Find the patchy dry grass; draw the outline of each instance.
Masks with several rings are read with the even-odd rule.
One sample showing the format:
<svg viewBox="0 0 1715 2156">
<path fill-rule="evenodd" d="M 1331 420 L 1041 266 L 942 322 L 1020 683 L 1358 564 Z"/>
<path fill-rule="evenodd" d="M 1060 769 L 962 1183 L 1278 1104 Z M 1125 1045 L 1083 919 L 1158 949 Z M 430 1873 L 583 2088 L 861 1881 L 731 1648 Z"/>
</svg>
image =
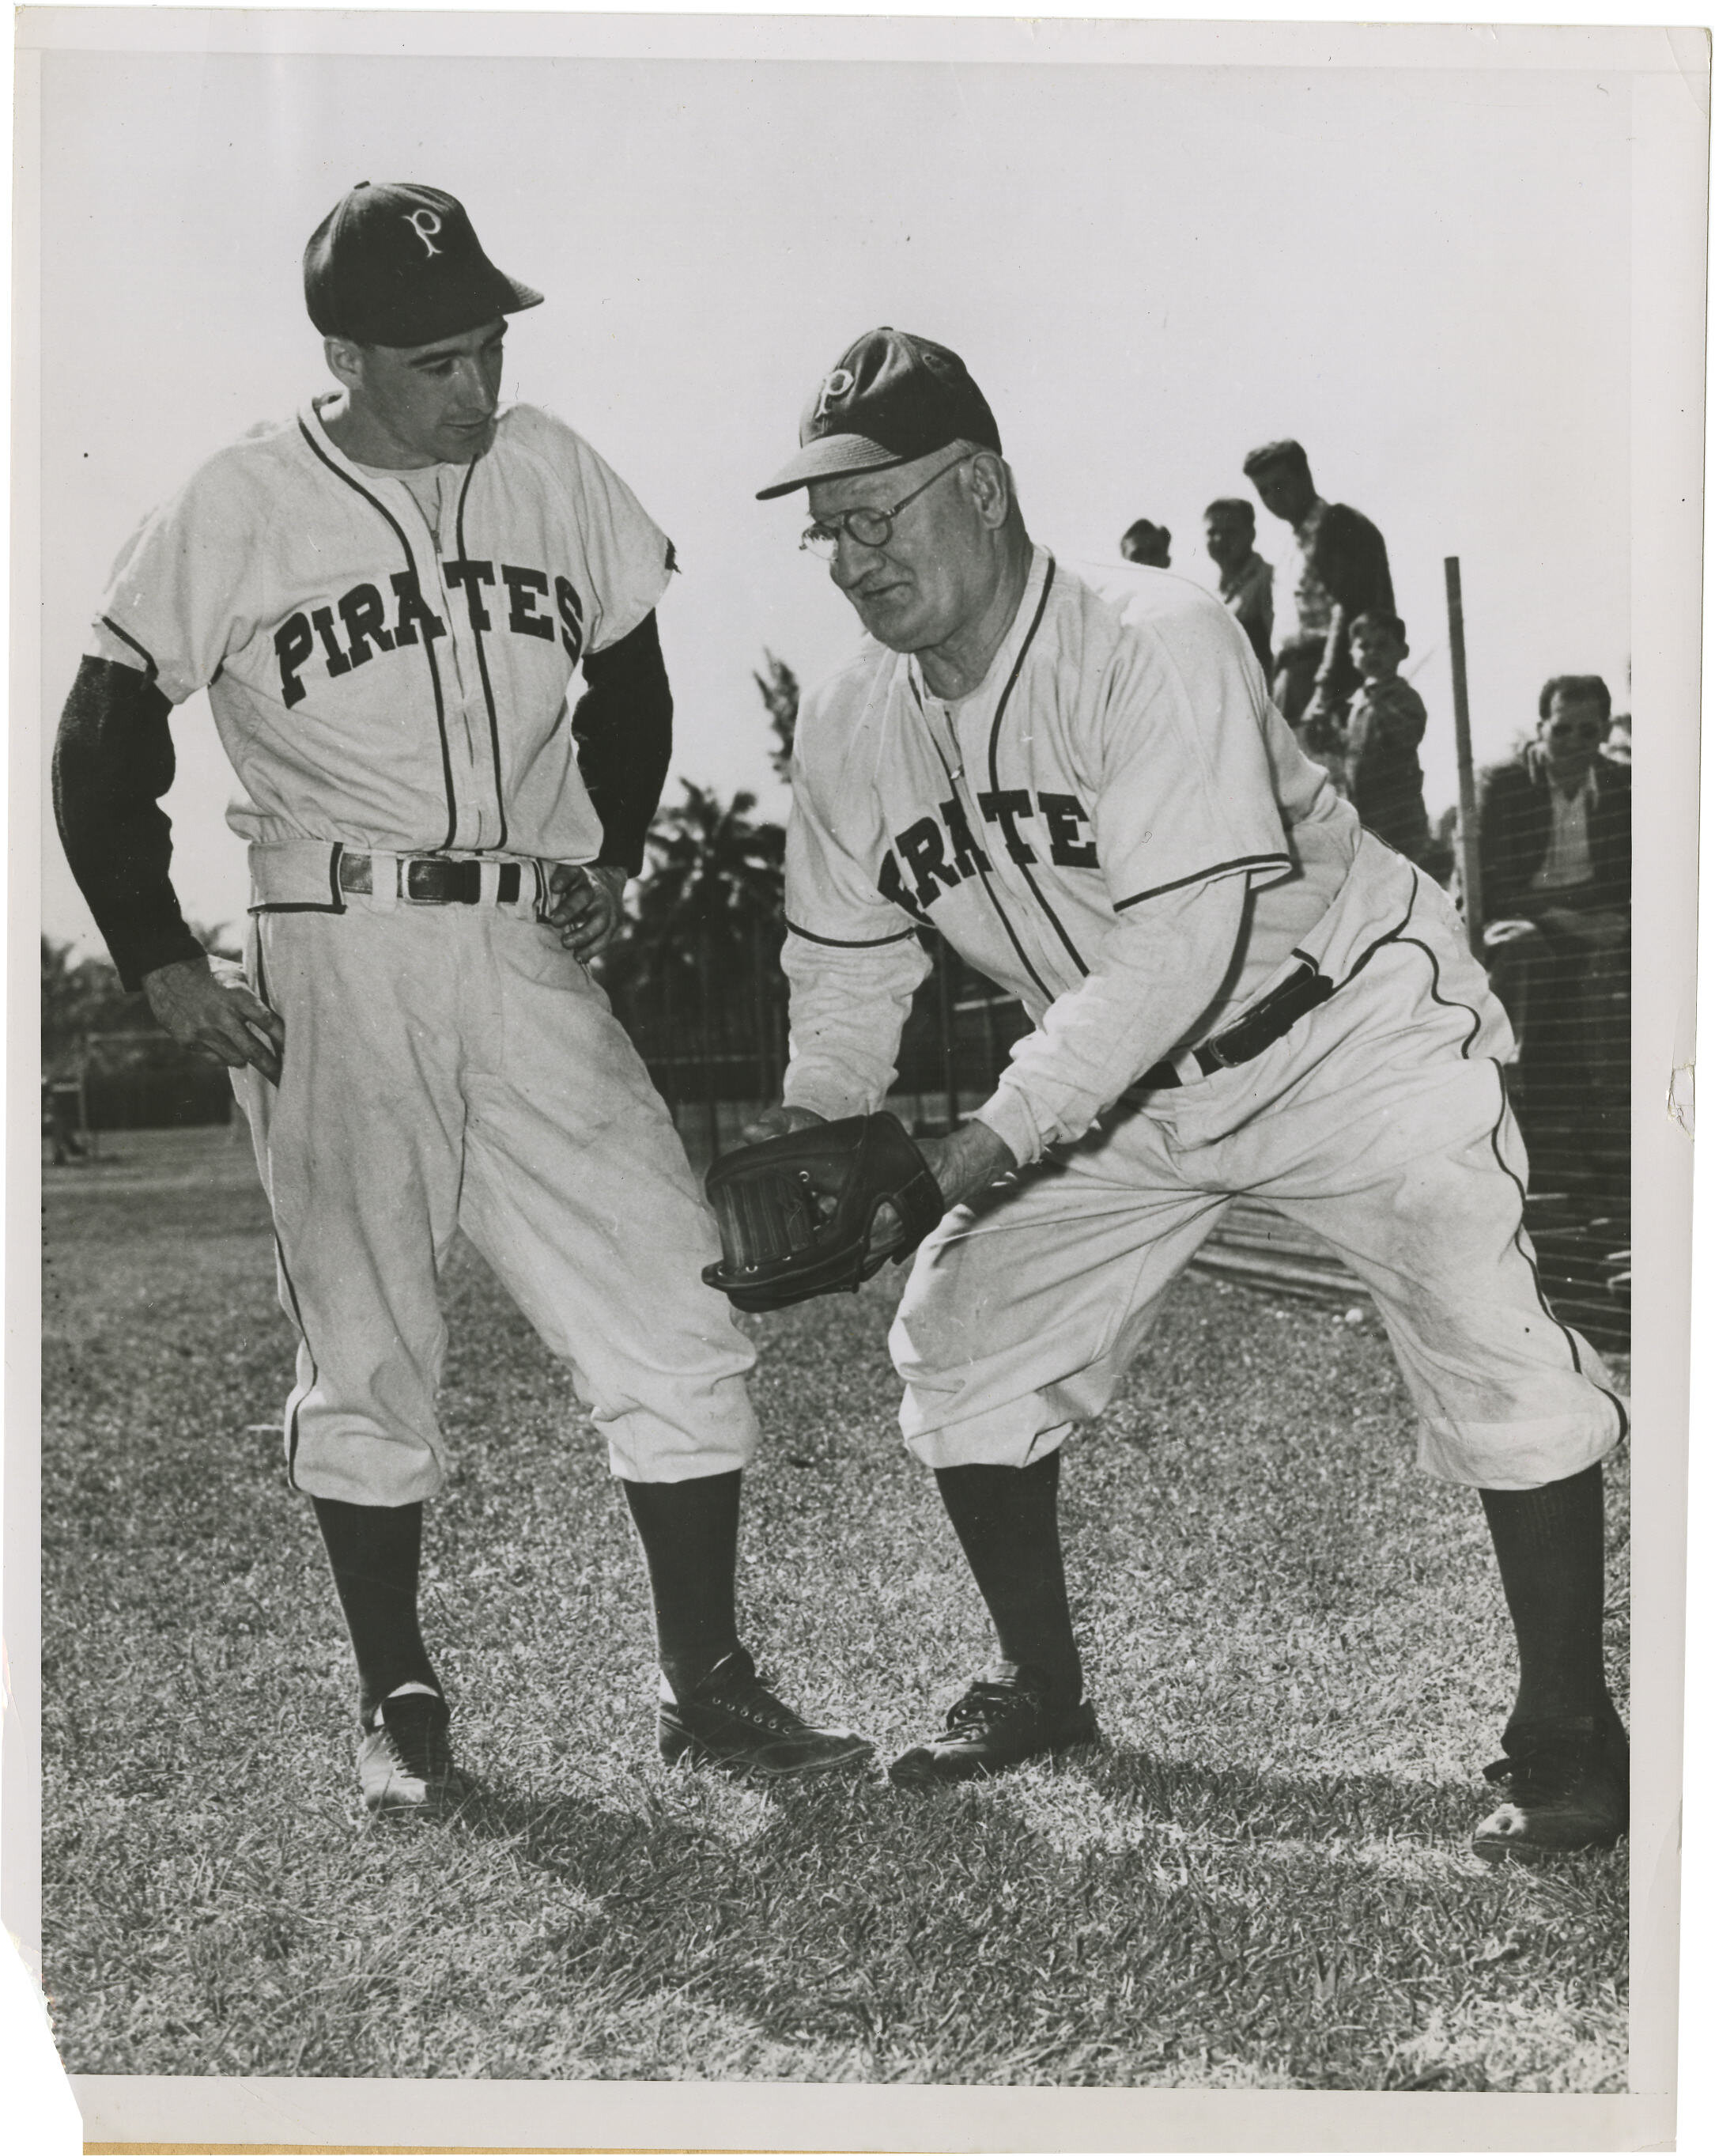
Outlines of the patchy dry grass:
<svg viewBox="0 0 1715 2156">
<path fill-rule="evenodd" d="M 1464 1845 L 1508 1697 L 1507 1635 L 1476 1505 L 1415 1475 L 1403 1396 L 1378 1332 L 1195 1278 L 1181 1283 L 1127 1393 L 1069 1455 L 1063 1500 L 1073 1589 L 1107 1746 L 973 1789 L 906 1797 L 875 1781 L 763 1795 L 653 1763 L 648 1598 L 621 1509 L 566 1380 L 468 1250 L 454 1261 L 446 1414 L 462 1464 L 431 1519 L 428 1617 L 481 1796 L 453 1826 L 365 1830 L 356 1820 L 346 1650 L 307 1506 L 284 1489 L 274 1427 L 289 1378 L 289 1337 L 274 1307 L 265 1212 L 241 1152 L 218 1136 L 110 1140 L 125 1162 L 49 1176 L 44 1523 L 46 1974 L 66 2064 L 81 2072 L 705 2078 L 1555 2091 L 1624 2087 L 1625 1852 L 1536 1875 L 1478 1865 Z M 746 1631 L 796 1704 L 848 1717 L 889 1748 L 922 1733 L 986 1651 L 980 1608 L 925 1479 L 899 1449 L 883 1341 L 893 1284 L 758 1322 L 765 1452 L 750 1481 L 743 1563 Z"/>
</svg>

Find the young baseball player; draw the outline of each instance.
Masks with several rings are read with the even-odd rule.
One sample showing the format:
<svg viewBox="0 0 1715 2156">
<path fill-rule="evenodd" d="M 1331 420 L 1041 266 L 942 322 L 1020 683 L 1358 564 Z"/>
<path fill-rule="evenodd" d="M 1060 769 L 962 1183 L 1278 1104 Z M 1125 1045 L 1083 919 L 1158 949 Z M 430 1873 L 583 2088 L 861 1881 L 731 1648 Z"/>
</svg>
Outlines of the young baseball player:
<svg viewBox="0 0 1715 2156">
<path fill-rule="evenodd" d="M 319 225 L 305 254 L 305 299 L 337 388 L 213 457 L 121 552 L 63 717 L 55 758 L 56 804 L 67 855 L 120 973 L 171 1034 L 232 1065 L 274 1219 L 281 1302 L 299 1334 L 296 1383 L 284 1417 L 288 1476 L 314 1504 L 356 1652 L 360 1683 L 359 1782 L 371 1811 L 443 1810 L 463 1798 L 443 1688 L 417 1625 L 422 1510 L 447 1471 L 434 1397 L 445 1342 L 436 1276 L 461 1226 L 571 1373 L 620 1479 L 650 1572 L 661 1656 L 660 1750 L 769 1774 L 812 1774 L 864 1758 L 871 1748 L 846 1732 L 811 1728 L 762 1687 L 735 1630 L 733 1589 L 740 1476 L 755 1440 L 745 1381 L 753 1352 L 698 1270 L 717 1241 L 669 1116 L 586 964 L 613 935 L 668 764 L 672 704 L 653 612 L 672 572 L 671 547 L 624 484 L 580 436 L 542 410 L 499 401 L 507 318 L 541 298 L 492 265 L 455 199 L 426 186 L 360 184 Z M 169 878 L 170 708 L 205 687 L 241 789 L 228 820 L 249 845 L 253 917 L 243 978 L 212 969 L 184 926 Z"/>
<path fill-rule="evenodd" d="M 1626 1419 L 1597 1358 L 1543 1303 L 1521 1218 L 1525 1163 L 1501 1081 L 1507 1024 L 1440 892 L 1400 855 L 1367 835 L 1273 708 L 1252 648 L 1219 600 L 1183 581 L 1118 567 L 1074 572 L 1028 537 L 991 410 L 955 353 L 884 328 L 854 342 L 811 395 L 794 454 L 760 498 L 809 489 L 808 549 L 825 558 L 868 634 L 850 663 L 806 698 L 797 733 L 786 879 L 793 1058 L 767 1133 L 878 1108 L 890 1086 L 902 1017 L 928 963 L 917 932 L 929 923 L 975 968 L 1023 999 L 1036 1024 L 975 1118 L 924 1149 L 950 1210 L 918 1254 L 892 1336 L 909 1446 L 930 1468 L 993 1620 L 1001 1658 L 954 1706 L 945 1728 L 893 1763 L 897 1782 L 930 1785 L 997 1769 L 1093 1734 L 1063 1583 L 1055 1502 L 1061 1449 L 1076 1423 L 1101 1412 L 1144 1340 L 1160 1297 L 1236 1193 L 1254 1193 L 1331 1241 L 1373 1291 L 1416 1407 L 1422 1466 L 1480 1492 L 1518 1636 L 1521 1681 L 1492 1777 L 1511 1789 L 1475 1838 L 1485 1856 L 1612 1844 L 1627 1820 L 1627 1741 L 1604 1682 L 1601 1469 Z"/>
</svg>

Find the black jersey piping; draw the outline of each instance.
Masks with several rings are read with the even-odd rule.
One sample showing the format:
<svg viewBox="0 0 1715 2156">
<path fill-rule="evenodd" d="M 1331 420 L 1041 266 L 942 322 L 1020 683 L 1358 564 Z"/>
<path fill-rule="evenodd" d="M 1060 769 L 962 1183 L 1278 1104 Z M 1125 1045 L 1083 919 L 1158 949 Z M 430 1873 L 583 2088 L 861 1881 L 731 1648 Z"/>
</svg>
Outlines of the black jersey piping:
<svg viewBox="0 0 1715 2156">
<path fill-rule="evenodd" d="M 1288 855 L 1264 854 L 1234 857 L 1113 903 L 1116 913 L 1172 891 L 1241 870 L 1265 865 L 1293 865 Z"/>
<path fill-rule="evenodd" d="M 1460 1044 L 1461 1058 L 1468 1060 L 1469 1049 L 1481 1029 L 1482 1019 L 1480 1011 L 1458 999 L 1441 995 L 1439 960 L 1431 947 L 1416 938 L 1403 936 L 1398 939 L 1402 945 L 1420 949 L 1429 960 L 1431 971 L 1431 994 L 1432 1000 L 1443 1008 L 1465 1012 L 1470 1019 L 1469 1029 Z"/>
<path fill-rule="evenodd" d="M 299 1428 L 302 1393 L 313 1389 L 320 1382 L 319 1366 L 305 1329 L 295 1287 L 292 1281 L 277 1227 L 273 1231 L 279 1271 L 291 1303 L 292 1315 L 310 1363 L 310 1379 L 309 1387 L 294 1387 L 284 1435 L 286 1452 L 286 1476 L 288 1486 L 296 1491 L 295 1465 L 299 1445 Z"/>
<path fill-rule="evenodd" d="M 105 614 L 99 617 L 102 624 L 142 659 L 146 670 L 146 679 L 151 684 L 158 680 L 159 671 L 156 663 L 146 647 Z"/>
<path fill-rule="evenodd" d="M 1529 1270 L 1534 1294 L 1544 1315 L 1564 1338 L 1574 1372 L 1586 1378 L 1614 1406 L 1619 1424 L 1619 1439 L 1624 1440 L 1629 1431 L 1628 1418 L 1622 1403 L 1608 1388 L 1596 1385 L 1584 1368 L 1574 1334 L 1554 1313 L 1544 1294 L 1538 1266 L 1524 1245 L 1526 1190 L 1523 1183 L 1500 1152 L 1499 1135 L 1508 1106 L 1505 1070 L 1497 1060 L 1489 1059 L 1500 1092 L 1500 1108 L 1488 1134 L 1489 1147 L 1497 1165 L 1517 1192 L 1519 1211 L 1512 1241 Z M 1372 942 L 1339 985 L 1344 986 L 1389 942 L 1396 942 L 1422 952 L 1431 966 L 1431 998 L 1443 1008 L 1466 1011 L 1472 1023 L 1460 1046 L 1461 1059 L 1469 1060 L 1469 1050 L 1482 1026 L 1481 1012 L 1462 1000 L 1441 994 L 1439 960 L 1429 946 L 1403 933 L 1414 908 L 1421 872 L 1414 867 L 1412 900 L 1404 920 L 1392 931 Z"/>
<path fill-rule="evenodd" d="M 302 1396 L 320 1383 L 319 1363 L 309 1338 L 294 1283 L 292 1280 L 274 1211 L 271 1166 L 266 1191 L 270 1209 L 271 1229 L 275 1246 L 279 1272 L 291 1304 L 291 1312 L 310 1363 L 310 1378 L 309 1386 L 294 1386 L 283 1435 L 286 1452 L 287 1486 L 296 1490 L 295 1464 L 299 1443 L 299 1421 Z M 256 994 L 264 1003 L 269 1002 L 265 957 L 259 936 L 255 952 Z M 336 875 L 339 848 L 335 849 Z"/>
<path fill-rule="evenodd" d="M 477 595 L 472 584 L 467 581 L 465 594 L 470 607 L 472 628 L 488 716 L 494 770 L 494 794 L 499 829 L 494 847 L 503 850 L 507 844 L 508 827 L 502 789 L 501 758 L 497 714 L 486 658 L 484 634 L 477 622 Z M 468 562 L 469 558 L 464 532 L 464 511 L 479 459 L 472 459 L 459 495 L 455 528 L 461 561 Z"/>
<path fill-rule="evenodd" d="M 1526 1194 L 1524 1185 L 1501 1154 L 1498 1137 L 1509 1108 L 1505 1070 L 1497 1060 L 1491 1059 L 1500 1091 L 1501 1106 L 1489 1135 L 1491 1149 L 1498 1165 L 1518 1194 L 1519 1219 L 1512 1240 L 1528 1267 L 1538 1302 L 1549 1320 L 1564 1337 L 1574 1370 L 1584 1379 L 1613 1406 L 1618 1422 L 1616 1442 L 1623 1441 L 1629 1435 L 1629 1418 L 1621 1399 L 1606 1387 L 1597 1384 L 1584 1368 L 1575 1335 L 1554 1313 L 1543 1292 L 1538 1267 L 1533 1255 L 1524 1248 L 1524 1208 Z"/>
<path fill-rule="evenodd" d="M 991 789 L 1000 792 L 997 766 L 1000 732 L 1011 694 L 1042 619 L 1055 578 L 1056 563 L 1050 555 L 1037 608 L 997 705 L 991 726 L 988 762 Z M 1080 974 L 1088 976 L 1090 969 L 1059 916 L 1044 896 L 1026 862 L 1016 860 L 1015 864 Z"/>
<path fill-rule="evenodd" d="M 895 934 L 868 939 L 839 939 L 817 934 L 798 925 L 787 916 L 785 925 L 791 933 L 813 943 L 831 947 L 850 948 L 867 948 L 884 947 L 911 937 L 916 934 L 916 927 L 909 927 Z"/>
<path fill-rule="evenodd" d="M 448 834 L 443 846 L 450 849 L 456 843 L 458 814 L 443 693 L 431 634 L 424 628 L 421 639 L 430 670 L 443 771 L 443 781 L 449 819 Z M 300 417 L 298 424 L 303 439 L 313 454 L 335 477 L 369 503 L 392 528 L 401 546 L 420 598 L 424 596 L 412 547 L 402 526 L 381 501 L 321 450 Z"/>
</svg>

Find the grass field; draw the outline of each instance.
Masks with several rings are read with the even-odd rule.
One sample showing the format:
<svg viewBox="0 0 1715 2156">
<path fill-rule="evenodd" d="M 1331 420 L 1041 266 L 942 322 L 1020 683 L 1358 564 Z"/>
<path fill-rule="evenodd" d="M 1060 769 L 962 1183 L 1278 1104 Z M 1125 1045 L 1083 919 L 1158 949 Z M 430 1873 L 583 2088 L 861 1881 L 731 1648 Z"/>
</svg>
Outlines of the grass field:
<svg viewBox="0 0 1715 2156">
<path fill-rule="evenodd" d="M 65 2064 L 79 2072 L 702 2078 L 1544 2091 L 1625 2087 L 1625 1849 L 1538 1874 L 1481 1866 L 1465 1847 L 1510 1694 L 1503 1621 L 1476 1502 L 1415 1474 L 1405 1402 L 1379 1329 L 1193 1276 L 1181 1282 L 1128 1390 L 1069 1453 L 1063 1492 L 1071 1576 L 1106 1746 L 958 1793 L 906 1797 L 876 1780 L 764 1795 L 653 1763 L 648 1598 L 620 1506 L 567 1383 L 473 1255 L 461 1247 L 447 1281 L 454 1334 L 443 1408 L 461 1465 L 430 1517 L 427 1619 L 481 1796 L 454 1825 L 363 1829 L 356 1820 L 346 1650 L 308 1506 L 283 1486 L 277 1426 L 291 1353 L 274 1296 L 265 1211 L 243 1148 L 220 1132 L 114 1137 L 101 1165 L 48 1173 L 44 1463 L 45 1975 Z M 901 1452 L 883 1341 L 897 1276 L 755 1323 L 765 1450 L 750 1481 L 741 1579 L 746 1633 L 794 1704 L 850 1720 L 889 1748 L 924 1733 L 986 1653 L 980 1609 L 927 1479 Z M 1615 1562 L 1612 1651 L 1625 1671 L 1623 1553 Z M 1612 1529 L 1623 1553 L 1624 1476 L 1614 1471 Z"/>
</svg>

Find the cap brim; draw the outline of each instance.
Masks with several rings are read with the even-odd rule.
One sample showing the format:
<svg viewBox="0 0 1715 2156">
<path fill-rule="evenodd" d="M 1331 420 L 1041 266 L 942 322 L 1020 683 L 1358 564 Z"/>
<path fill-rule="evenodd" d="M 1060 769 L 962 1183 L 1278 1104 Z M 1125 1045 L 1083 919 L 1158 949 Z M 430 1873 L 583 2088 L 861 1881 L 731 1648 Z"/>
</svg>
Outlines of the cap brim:
<svg viewBox="0 0 1715 2156">
<path fill-rule="evenodd" d="M 773 499 L 813 482 L 888 468 L 914 461 L 916 454 L 904 454 L 854 433 L 825 435 L 804 446 L 755 497 L 760 501 Z"/>
<path fill-rule="evenodd" d="M 544 303 L 544 295 L 504 273 L 499 273 L 501 283 L 509 290 L 510 297 L 503 302 L 502 311 L 507 313 L 523 311 Z"/>
</svg>

